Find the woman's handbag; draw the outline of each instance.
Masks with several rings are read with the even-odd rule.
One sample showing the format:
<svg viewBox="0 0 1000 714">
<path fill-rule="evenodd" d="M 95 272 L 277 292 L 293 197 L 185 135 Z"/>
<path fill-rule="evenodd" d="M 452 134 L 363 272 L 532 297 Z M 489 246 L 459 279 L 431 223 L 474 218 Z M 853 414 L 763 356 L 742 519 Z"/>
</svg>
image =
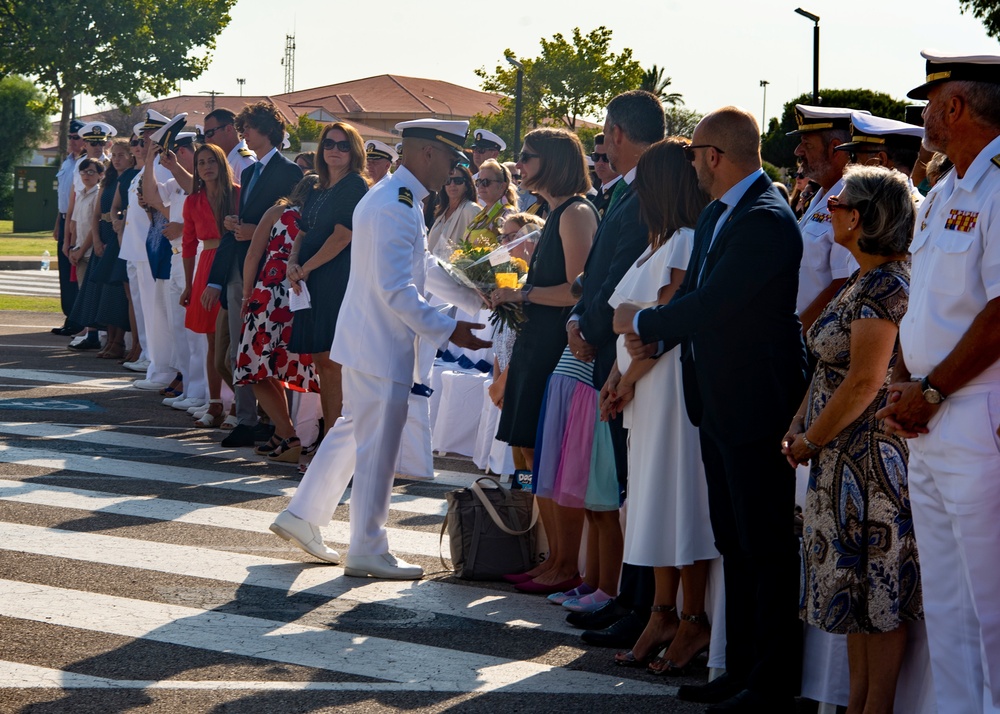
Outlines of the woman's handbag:
<svg viewBox="0 0 1000 714">
<path fill-rule="evenodd" d="M 493 478 L 480 477 L 471 487 L 447 492 L 448 512 L 440 533 L 442 541 L 446 530 L 449 536 L 451 556 L 454 571 L 459 578 L 473 580 L 498 580 L 503 574 L 525 572 L 537 563 L 538 526 L 538 509 L 530 492 L 522 490 L 509 490 L 499 485 Z M 479 484 L 485 480 L 494 487 L 484 489 Z"/>
</svg>

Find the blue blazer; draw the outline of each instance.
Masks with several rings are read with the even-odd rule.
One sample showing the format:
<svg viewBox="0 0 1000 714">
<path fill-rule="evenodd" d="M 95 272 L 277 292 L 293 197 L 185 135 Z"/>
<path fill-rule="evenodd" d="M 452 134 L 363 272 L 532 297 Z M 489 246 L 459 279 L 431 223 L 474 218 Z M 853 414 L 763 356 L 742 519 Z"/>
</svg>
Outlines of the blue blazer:
<svg viewBox="0 0 1000 714">
<path fill-rule="evenodd" d="M 684 281 L 669 304 L 641 311 L 638 328 L 645 343 L 663 341 L 668 349 L 681 344 L 686 406 L 691 419 L 721 442 L 733 445 L 762 438 L 780 438 L 800 402 L 806 385 L 807 366 L 796 302 L 802 242 L 794 215 L 766 174 L 753 183 L 722 225 L 710 250 L 715 202 L 702 212 L 696 230 L 693 250 Z"/>
<path fill-rule="evenodd" d="M 241 175 L 241 185 L 239 218 L 245 222 L 255 224 L 259 223 L 264 214 L 268 210 L 281 198 L 289 195 L 302 177 L 302 170 L 298 165 L 286 158 L 279 151 L 269 160 L 249 194 L 246 190 L 253 176 L 254 164 L 247 167 Z M 225 286 L 234 261 L 241 276 L 250 241 L 237 241 L 231 232 L 226 232 L 222 239 L 215 255 L 207 283 Z"/>
</svg>

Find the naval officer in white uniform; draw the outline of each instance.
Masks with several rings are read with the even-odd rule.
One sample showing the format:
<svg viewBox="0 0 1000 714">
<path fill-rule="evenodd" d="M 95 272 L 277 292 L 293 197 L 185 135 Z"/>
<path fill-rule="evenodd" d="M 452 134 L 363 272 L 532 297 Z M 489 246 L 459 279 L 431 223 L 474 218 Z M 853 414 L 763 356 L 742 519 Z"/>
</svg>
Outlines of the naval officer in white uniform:
<svg viewBox="0 0 1000 714">
<path fill-rule="evenodd" d="M 353 474 L 350 510 L 350 545 L 345 564 L 345 575 L 419 580 L 423 568 L 396 559 L 389 551 L 385 525 L 388 517 L 396 457 L 407 414 L 407 402 L 416 369 L 415 337 L 441 349 L 449 342 L 474 350 L 490 346 L 471 332 L 484 326 L 456 320 L 439 312 L 424 300 L 426 232 L 421 203 L 431 190 L 440 190 L 461 156 L 469 123 L 462 121 L 415 120 L 397 124 L 404 141 L 403 165 L 377 190 L 370 191 L 355 208 L 351 272 L 330 356 L 343 366 L 344 413 L 325 437 L 288 508 L 277 517 L 270 530 L 324 561 L 337 562 L 340 555 L 324 545 L 318 527 L 328 523 Z"/>
<path fill-rule="evenodd" d="M 925 52 L 927 81 L 907 96 L 929 101 L 924 111 L 926 149 L 946 153 L 955 167 L 937 183 L 919 208 L 911 249 L 912 272 L 909 308 L 900 326 L 901 358 L 897 364 L 887 406 L 877 415 L 890 427 L 910 438 L 909 484 L 914 526 L 920 555 L 926 623 L 938 712 L 952 714 L 1000 712 L 1000 435 L 996 432 L 1000 423 L 1000 55 L 959 56 Z"/>
</svg>

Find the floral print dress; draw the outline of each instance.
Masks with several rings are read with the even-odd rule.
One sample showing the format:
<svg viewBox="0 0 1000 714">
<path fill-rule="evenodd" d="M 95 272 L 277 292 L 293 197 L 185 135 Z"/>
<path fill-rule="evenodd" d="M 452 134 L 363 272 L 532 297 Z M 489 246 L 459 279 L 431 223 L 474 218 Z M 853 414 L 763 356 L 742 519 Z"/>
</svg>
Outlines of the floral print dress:
<svg viewBox="0 0 1000 714">
<path fill-rule="evenodd" d="M 278 380 L 287 388 L 303 392 L 319 392 L 319 383 L 310 354 L 299 354 L 288 350 L 294 313 L 289 309 L 289 285 L 286 280 L 287 260 L 299 229 L 297 223 L 301 213 L 297 207 L 288 207 L 280 216 L 271 229 L 264 262 L 247 305 L 233 380 L 238 384 L 252 384 L 270 377 Z"/>
<path fill-rule="evenodd" d="M 827 444 L 812 461 L 804 517 L 805 574 L 801 608 L 802 620 L 831 633 L 872 633 L 894 631 L 902 622 L 922 619 L 922 601 L 919 568 L 907 483 L 908 448 L 904 439 L 886 434 L 874 416 L 885 400 L 892 363 L 884 385 L 864 413 Z M 807 425 L 816 419 L 847 375 L 852 356 L 850 348 L 852 323 L 864 319 L 884 319 L 897 325 L 907 310 L 909 285 L 909 261 L 890 261 L 862 275 L 855 272 L 809 330 L 806 343 L 818 362 L 810 388 Z"/>
</svg>

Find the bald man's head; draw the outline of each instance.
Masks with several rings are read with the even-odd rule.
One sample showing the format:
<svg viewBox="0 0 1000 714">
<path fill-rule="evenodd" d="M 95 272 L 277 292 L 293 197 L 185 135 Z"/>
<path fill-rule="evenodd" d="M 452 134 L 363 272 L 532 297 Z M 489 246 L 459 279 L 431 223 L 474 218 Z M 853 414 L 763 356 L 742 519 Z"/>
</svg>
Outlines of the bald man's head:
<svg viewBox="0 0 1000 714">
<path fill-rule="evenodd" d="M 754 169 L 761 167 L 760 152 L 760 130 L 755 118 L 750 112 L 735 106 L 727 106 L 711 112 L 703 118 L 696 129 L 697 139 L 692 143 L 699 144 L 709 144 L 722 149 L 727 159 L 741 168 Z"/>
</svg>

